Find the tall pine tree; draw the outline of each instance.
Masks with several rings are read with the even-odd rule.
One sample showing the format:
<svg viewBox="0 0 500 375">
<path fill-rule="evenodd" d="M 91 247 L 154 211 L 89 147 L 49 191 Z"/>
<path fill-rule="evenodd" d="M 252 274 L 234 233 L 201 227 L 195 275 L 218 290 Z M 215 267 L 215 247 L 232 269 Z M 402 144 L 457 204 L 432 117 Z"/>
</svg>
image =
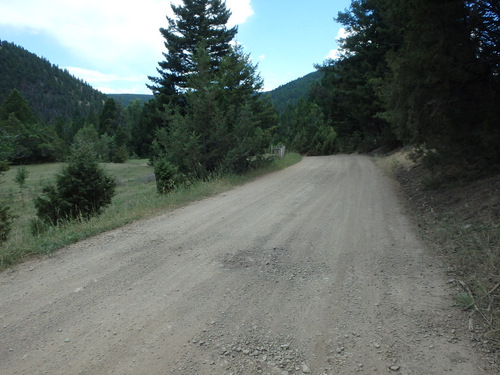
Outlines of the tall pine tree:
<svg viewBox="0 0 500 375">
<path fill-rule="evenodd" d="M 162 160 L 162 164 L 189 178 L 202 178 L 215 172 L 241 172 L 253 167 L 261 161 L 270 138 L 268 134 L 276 119 L 270 106 L 256 94 L 262 87 L 262 81 L 250 59 L 239 46 L 234 47 L 229 44 L 237 32 L 236 27 L 228 29 L 226 24 L 231 14 L 222 0 L 184 0 L 181 6 L 172 6 L 176 19 L 168 18 L 169 28 L 161 30 L 168 52 L 164 54 L 165 60 L 159 63 L 160 78 L 150 78 L 155 85 L 150 86 L 156 96 L 157 111 L 164 125 L 156 132 L 156 139 L 153 143 L 153 159 Z M 172 184 L 168 180 L 164 186 Z"/>
<path fill-rule="evenodd" d="M 400 41 L 400 33 L 387 22 L 388 0 L 353 0 L 350 9 L 339 13 L 336 20 L 344 26 L 348 34 L 340 43 L 343 53 L 340 59 L 333 61 L 328 61 L 320 68 L 325 73 L 320 86 L 313 89 L 313 94 L 317 103 L 321 106 L 338 135 L 337 145 L 338 151 L 345 152 L 361 151 L 366 152 L 379 147 L 390 148 L 395 146 L 395 139 L 389 124 L 380 114 L 384 109 L 383 103 L 378 94 L 380 83 L 389 70 L 385 57 L 388 52 L 397 47 Z"/>
<path fill-rule="evenodd" d="M 156 146 L 158 156 L 167 158 L 169 162 L 178 167 L 180 172 L 188 176 L 203 177 L 215 171 L 239 173 L 255 166 L 261 161 L 265 150 L 270 141 L 270 133 L 277 120 L 274 110 L 269 104 L 268 99 L 256 94 L 262 86 L 262 81 L 256 70 L 256 66 L 251 64 L 248 56 L 238 46 L 230 49 L 227 55 L 222 59 L 219 71 L 215 72 L 210 69 L 210 59 L 205 48 L 199 48 L 194 59 L 196 69 L 187 82 L 190 89 L 184 96 L 185 104 L 181 106 L 165 106 L 164 118 L 170 127 L 158 130 Z"/>
<path fill-rule="evenodd" d="M 171 5 L 176 18 L 167 17 L 168 28 L 161 28 L 160 32 L 165 40 L 164 44 L 167 51 L 163 53 L 165 60 L 160 62 L 157 70 L 160 75 L 159 77 L 149 77 L 153 84 L 148 86 L 157 97 L 160 103 L 165 104 L 179 99 L 179 94 L 185 93 L 188 88 L 188 79 L 196 70 L 195 55 L 202 41 L 210 60 L 210 70 L 217 71 L 221 60 L 229 52 L 229 43 L 237 33 L 237 27 L 228 29 L 226 25 L 231 15 L 223 0 L 184 0 L 180 6 Z"/>
</svg>

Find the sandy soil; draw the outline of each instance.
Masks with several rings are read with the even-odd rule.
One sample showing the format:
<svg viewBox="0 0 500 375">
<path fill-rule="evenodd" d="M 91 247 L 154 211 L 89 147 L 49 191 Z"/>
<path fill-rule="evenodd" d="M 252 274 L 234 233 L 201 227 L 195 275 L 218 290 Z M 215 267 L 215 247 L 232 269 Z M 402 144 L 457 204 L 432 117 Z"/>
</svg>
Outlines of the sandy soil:
<svg viewBox="0 0 500 375">
<path fill-rule="evenodd" d="M 392 183 L 374 165 L 369 158 L 358 156 L 337 156 L 305 159 L 291 168 L 266 176 L 246 185 L 155 218 L 138 222 L 65 248 L 52 257 L 28 262 L 0 274 L 0 373 L 7 374 L 353 374 L 493 374 L 487 363 L 465 337 L 461 312 L 453 308 L 452 291 L 440 261 L 427 252 L 419 240 Z"/>
</svg>

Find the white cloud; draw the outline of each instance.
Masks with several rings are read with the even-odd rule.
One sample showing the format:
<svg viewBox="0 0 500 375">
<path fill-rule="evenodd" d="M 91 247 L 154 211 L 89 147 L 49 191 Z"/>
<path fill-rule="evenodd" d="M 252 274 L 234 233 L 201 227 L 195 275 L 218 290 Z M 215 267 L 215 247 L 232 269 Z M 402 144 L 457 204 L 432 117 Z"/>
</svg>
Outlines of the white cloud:
<svg viewBox="0 0 500 375">
<path fill-rule="evenodd" d="M 259 57 L 259 58 L 261 61 L 265 59 L 266 57 L 266 55 L 264 54 L 260 56 Z"/>
<path fill-rule="evenodd" d="M 91 57 L 100 57 L 106 59 L 116 58 L 124 50 L 137 48 L 137 46 L 153 48 L 164 45 L 158 28 L 167 26 L 166 16 L 173 16 L 170 3 L 179 4 L 181 0 L 168 1 L 164 0 L 119 1 L 115 0 L 104 1 L 100 0 L 18 0 L 0 2 L 0 25 L 5 25 L 28 28 L 35 31 L 39 30 L 46 32 L 55 38 L 68 48 L 80 51 L 85 51 Z M 227 6 L 232 12 L 230 23 L 235 25 L 243 23 L 254 13 L 251 7 L 250 0 L 227 0 Z"/>
<path fill-rule="evenodd" d="M 349 33 L 345 28 L 341 27 L 339 30 L 335 39 L 337 40 L 341 39 L 345 39 L 346 37 L 350 35 L 350 31 Z"/>
<path fill-rule="evenodd" d="M 149 94 L 151 93 L 144 84 L 148 78 L 144 75 L 132 75 L 126 76 L 114 74 L 107 74 L 94 70 L 77 67 L 66 67 L 70 74 L 90 84 L 91 86 L 104 93 L 134 93 Z"/>
<path fill-rule="evenodd" d="M 336 60 L 340 58 L 340 53 L 339 49 L 331 49 L 329 53 L 325 58 L 325 59 L 330 60 Z"/>
<path fill-rule="evenodd" d="M 142 51 L 146 49 L 161 48 L 161 36 L 158 29 L 166 23 L 165 16 L 170 10 L 169 2 L 157 0 L 143 0 L 139 2 L 130 2 L 91 0 L 49 0 L 45 1 L 33 0 L 20 0 L 13 2 L 1 2 L 0 7 L 0 24 L 14 26 L 47 33 L 58 41 L 63 46 L 77 55 L 87 60 L 97 59 L 105 63 L 115 62 L 132 51 L 139 49 Z"/>
<path fill-rule="evenodd" d="M 251 0 L 226 0 L 226 4 L 227 8 L 231 10 L 232 15 L 228 23 L 230 27 L 246 22 L 247 19 L 254 14 L 254 12 L 251 6 Z"/>
<path fill-rule="evenodd" d="M 171 3 L 180 4 L 182 0 L 143 0 L 139 1 L 97 0 L 17 0 L 15 1 L 0 1 L 0 24 L 24 29 L 33 33 L 44 33 L 56 39 L 62 47 L 80 60 L 80 66 L 105 72 L 113 70 L 117 76 L 128 76 L 138 70 L 145 75 L 154 73 L 157 62 L 162 58 L 161 53 L 165 51 L 164 41 L 159 31 L 160 27 L 167 27 L 166 16 L 172 17 Z M 249 0 L 227 0 L 227 6 L 232 12 L 231 25 L 244 23 L 253 13 Z M 89 84 L 95 77 L 87 75 Z M 144 77 L 143 84 L 149 81 Z M 103 74 L 109 78 L 114 76 Z"/>
<path fill-rule="evenodd" d="M 336 42 L 338 45 L 336 49 L 332 49 L 329 53 L 325 58 L 329 60 L 335 60 L 339 59 L 342 55 L 343 54 L 343 50 L 340 45 L 342 39 L 344 39 L 349 36 L 350 33 L 344 28 L 340 28 L 335 38 Z"/>
<path fill-rule="evenodd" d="M 98 82 L 101 83 L 107 83 L 117 79 L 118 77 L 115 75 L 110 74 L 106 74 L 96 71 L 88 69 L 76 67 L 65 67 L 71 74 L 91 84 Z"/>
</svg>

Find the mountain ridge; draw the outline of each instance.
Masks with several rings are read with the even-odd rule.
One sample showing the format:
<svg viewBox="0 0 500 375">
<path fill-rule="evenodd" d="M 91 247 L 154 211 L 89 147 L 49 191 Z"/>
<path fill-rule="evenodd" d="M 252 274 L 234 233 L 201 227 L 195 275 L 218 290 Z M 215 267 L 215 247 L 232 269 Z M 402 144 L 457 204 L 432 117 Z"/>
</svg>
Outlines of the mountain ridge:
<svg viewBox="0 0 500 375">
<path fill-rule="evenodd" d="M 130 102 L 137 99 L 144 103 L 155 97 L 153 95 L 128 93 L 106 94 L 99 91 L 86 82 L 70 74 L 67 70 L 59 68 L 58 66 L 18 45 L 4 40 L 0 40 L 0 65 L 2 69 L 2 75 L 0 75 L 0 104 L 4 102 L 13 89 L 18 89 L 30 106 L 37 117 L 44 122 L 52 123 L 60 119 L 66 120 L 85 119 L 95 121 L 107 98 L 112 98 L 123 107 L 127 107 Z M 287 106 L 296 104 L 301 98 L 306 97 L 312 84 L 322 78 L 323 73 L 315 71 L 280 86 L 270 91 L 264 92 L 263 95 L 270 95 L 272 102 L 279 113 L 283 113 Z"/>
<path fill-rule="evenodd" d="M 47 123 L 54 123 L 59 119 L 68 120 L 96 118 L 106 100 L 106 96 L 86 82 L 71 75 L 67 70 L 63 69 L 43 58 L 13 43 L 0 39 L 0 65 L 2 73 L 0 77 L 0 104 L 6 100 L 12 90 L 17 89 L 28 103 L 36 117 Z"/>
<path fill-rule="evenodd" d="M 315 71 L 298 78 L 283 85 L 282 85 L 275 89 L 265 93 L 266 94 L 270 95 L 272 101 L 279 113 L 283 113 L 287 106 L 294 105 L 298 103 L 300 99 L 307 96 L 313 83 L 319 80 L 323 77 L 323 72 Z"/>
</svg>

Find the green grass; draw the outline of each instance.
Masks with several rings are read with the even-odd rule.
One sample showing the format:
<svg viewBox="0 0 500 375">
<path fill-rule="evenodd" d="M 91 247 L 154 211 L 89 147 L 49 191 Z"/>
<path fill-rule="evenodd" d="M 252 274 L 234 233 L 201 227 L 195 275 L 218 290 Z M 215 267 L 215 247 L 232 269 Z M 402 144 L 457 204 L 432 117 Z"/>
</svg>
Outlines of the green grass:
<svg viewBox="0 0 500 375">
<path fill-rule="evenodd" d="M 276 159 L 271 164 L 243 175 L 220 177 L 207 182 L 196 182 L 188 189 L 182 188 L 163 196 L 157 194 L 153 174 L 153 167 L 147 165 L 147 160 L 131 160 L 123 164 L 105 163 L 102 167 L 117 180 L 117 190 L 111 205 L 99 216 L 87 221 L 73 221 L 57 227 L 53 227 L 41 235 L 33 236 L 30 229 L 30 221 L 37 216 L 32 199 L 42 193 L 43 185 L 52 180 L 61 167 L 62 163 L 56 163 L 26 166 L 29 174 L 26 180 L 23 205 L 20 188 L 14 181 L 17 167 L 13 167 L 1 177 L 0 190 L 0 199 L 4 200 L 16 216 L 9 238 L 4 244 L 0 245 L 0 270 L 7 268 L 29 258 L 49 254 L 69 244 L 124 225 L 137 220 L 157 215 L 193 202 L 231 189 L 268 173 L 286 168 L 300 161 L 302 156 L 290 152 L 282 159 Z"/>
<path fill-rule="evenodd" d="M 470 307 L 474 302 L 473 298 L 466 292 L 458 292 L 454 297 L 455 301 L 455 305 L 456 307 L 465 308 Z"/>
</svg>

